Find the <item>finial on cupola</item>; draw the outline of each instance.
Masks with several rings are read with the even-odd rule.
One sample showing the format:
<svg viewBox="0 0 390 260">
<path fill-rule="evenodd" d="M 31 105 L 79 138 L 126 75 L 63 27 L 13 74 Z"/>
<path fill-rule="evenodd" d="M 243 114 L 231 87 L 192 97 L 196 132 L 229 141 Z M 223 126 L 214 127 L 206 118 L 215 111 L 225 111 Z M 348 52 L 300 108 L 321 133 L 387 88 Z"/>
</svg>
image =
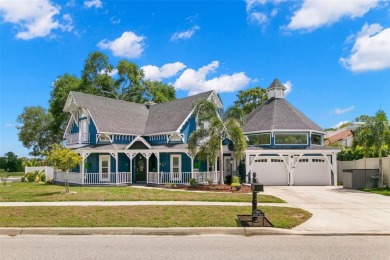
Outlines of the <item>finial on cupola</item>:
<svg viewBox="0 0 390 260">
<path fill-rule="evenodd" d="M 273 82 L 271 84 L 267 89 L 268 93 L 268 99 L 275 98 L 285 98 L 284 91 L 287 89 L 276 77 Z"/>
</svg>

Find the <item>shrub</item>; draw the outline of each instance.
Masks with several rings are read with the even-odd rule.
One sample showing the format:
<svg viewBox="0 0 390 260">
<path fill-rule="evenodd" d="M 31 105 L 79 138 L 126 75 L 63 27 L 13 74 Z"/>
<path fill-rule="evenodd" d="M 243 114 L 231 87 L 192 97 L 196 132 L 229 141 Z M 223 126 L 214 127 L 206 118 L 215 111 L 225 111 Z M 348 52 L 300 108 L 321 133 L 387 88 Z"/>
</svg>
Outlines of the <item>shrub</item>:
<svg viewBox="0 0 390 260">
<path fill-rule="evenodd" d="M 225 183 L 227 184 L 231 184 L 232 182 L 232 175 L 228 175 L 226 176 L 225 177 Z"/>
<path fill-rule="evenodd" d="M 26 172 L 25 178 L 27 181 L 28 182 L 34 182 L 35 180 L 35 176 L 34 172 L 28 172 L 27 174 Z"/>
<path fill-rule="evenodd" d="M 235 183 L 239 183 L 240 185 L 241 181 L 239 176 L 233 176 L 232 180 L 232 184 Z"/>
<path fill-rule="evenodd" d="M 53 180 L 51 179 L 47 179 L 45 183 L 45 184 L 50 185 L 54 184 Z"/>
<path fill-rule="evenodd" d="M 3 169 L 1 169 L 0 172 L 0 179 L 3 183 L 5 186 L 8 178 L 9 177 L 7 172 Z"/>
<path fill-rule="evenodd" d="M 22 178 L 21 176 L 21 182 L 25 182 L 26 180 L 27 179 L 23 176 Z"/>
<path fill-rule="evenodd" d="M 43 172 L 45 171 L 39 171 L 37 170 L 33 172 L 28 172 L 25 176 L 24 182 L 26 179 L 29 182 L 44 182 L 46 181 L 46 177 L 44 173 Z"/>
<path fill-rule="evenodd" d="M 191 178 L 189 181 L 191 187 L 195 187 L 197 184 L 197 182 L 195 178 Z"/>
</svg>

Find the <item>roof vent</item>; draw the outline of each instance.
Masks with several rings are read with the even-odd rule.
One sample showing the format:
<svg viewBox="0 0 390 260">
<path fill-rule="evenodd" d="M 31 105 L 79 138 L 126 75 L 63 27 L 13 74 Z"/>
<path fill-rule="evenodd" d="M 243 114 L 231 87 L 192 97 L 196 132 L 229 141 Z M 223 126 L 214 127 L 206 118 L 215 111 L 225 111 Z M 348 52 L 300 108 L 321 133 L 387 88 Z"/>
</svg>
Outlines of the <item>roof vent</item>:
<svg viewBox="0 0 390 260">
<path fill-rule="evenodd" d="M 268 99 L 275 98 L 285 98 L 284 92 L 287 88 L 277 79 L 274 79 L 274 80 L 271 84 L 267 89 L 268 93 Z"/>
<path fill-rule="evenodd" d="M 149 101 L 145 102 L 145 107 L 146 105 L 147 109 L 149 109 L 153 106 L 157 104 L 156 103 L 152 101 Z"/>
</svg>

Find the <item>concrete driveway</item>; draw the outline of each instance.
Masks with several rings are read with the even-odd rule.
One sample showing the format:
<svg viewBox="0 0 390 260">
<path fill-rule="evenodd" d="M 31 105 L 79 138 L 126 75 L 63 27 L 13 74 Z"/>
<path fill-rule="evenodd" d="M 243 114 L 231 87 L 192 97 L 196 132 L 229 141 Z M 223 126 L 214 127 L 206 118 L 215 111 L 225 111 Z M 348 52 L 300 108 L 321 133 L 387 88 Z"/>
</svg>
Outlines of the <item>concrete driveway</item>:
<svg viewBox="0 0 390 260">
<path fill-rule="evenodd" d="M 299 231 L 309 231 L 331 233 L 381 233 L 390 234 L 390 197 L 381 195 L 337 187 L 331 186 L 266 186 L 264 194 L 268 194 L 276 196 L 297 207 L 307 210 L 313 214 L 312 219 L 293 229 Z"/>
</svg>

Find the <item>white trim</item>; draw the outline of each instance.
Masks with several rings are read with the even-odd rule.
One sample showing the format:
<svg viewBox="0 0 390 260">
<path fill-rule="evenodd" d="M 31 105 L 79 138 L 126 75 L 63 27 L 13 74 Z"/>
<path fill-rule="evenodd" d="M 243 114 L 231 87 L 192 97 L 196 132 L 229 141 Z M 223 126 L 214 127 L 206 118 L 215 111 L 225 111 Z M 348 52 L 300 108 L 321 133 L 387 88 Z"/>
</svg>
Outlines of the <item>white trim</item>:
<svg viewBox="0 0 390 260">
<path fill-rule="evenodd" d="M 254 131 L 244 132 L 244 135 L 251 134 L 261 133 L 268 132 L 272 132 L 270 133 L 277 132 L 313 132 L 326 135 L 326 132 L 316 131 L 318 130 L 306 129 L 270 129 L 268 130 L 264 130 Z"/>
<path fill-rule="evenodd" d="M 174 136 L 180 137 L 181 140 L 184 144 L 184 134 L 177 133 L 169 135 L 167 139 L 167 143 L 168 143 L 172 140 L 169 140 Z M 176 141 L 179 142 L 181 141 Z M 174 142 L 176 142 L 175 140 Z"/>
<path fill-rule="evenodd" d="M 136 141 L 140 141 L 145 144 L 148 148 L 148 149 L 152 149 L 151 145 L 142 137 L 138 135 L 138 136 L 135 137 L 131 143 L 127 146 L 126 147 L 125 149 L 129 149 Z"/>
<path fill-rule="evenodd" d="M 111 169 L 111 156 L 109 155 L 99 155 L 99 177 L 101 181 L 110 181 Z M 103 177 L 102 168 L 102 164 L 103 160 L 108 160 L 108 171 L 107 173 L 108 177 Z"/>
</svg>

